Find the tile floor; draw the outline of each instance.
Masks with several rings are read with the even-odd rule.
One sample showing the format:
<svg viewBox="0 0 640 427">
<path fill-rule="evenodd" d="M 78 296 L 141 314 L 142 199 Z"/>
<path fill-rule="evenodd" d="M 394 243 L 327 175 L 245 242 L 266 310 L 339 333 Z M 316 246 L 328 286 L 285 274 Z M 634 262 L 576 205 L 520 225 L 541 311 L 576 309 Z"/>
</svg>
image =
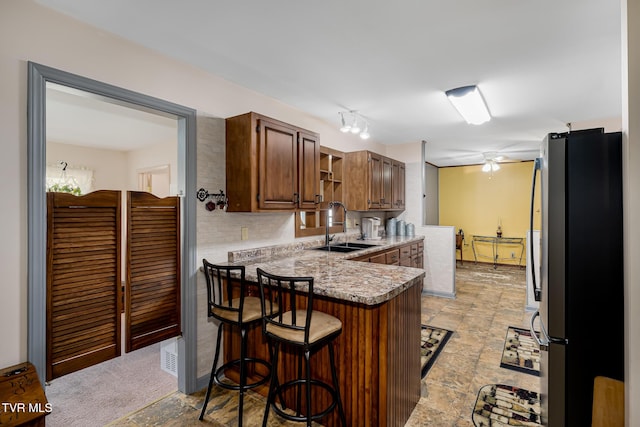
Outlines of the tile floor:
<svg viewBox="0 0 640 427">
<path fill-rule="evenodd" d="M 508 384 L 539 392 L 540 382 L 538 377 L 499 367 L 507 326 L 527 327 L 530 314 L 525 311 L 525 269 L 501 266 L 494 270 L 491 265 L 467 263 L 463 266 L 458 266 L 456 274 L 456 299 L 450 299 L 428 296 L 422 296 L 422 322 L 451 330 L 455 332 L 422 382 L 422 396 L 405 427 L 432 426 L 473 426 L 471 415 L 478 391 L 484 385 L 492 383 Z M 236 426 L 237 394 L 214 389 L 215 393 L 210 401 L 204 423 L 197 422 L 205 390 L 189 395 L 173 393 L 153 404 L 115 422 L 110 426 L 127 426 L 131 427 L 155 425 L 173 426 L 210 425 L 218 427 Z M 247 426 L 260 425 L 264 408 L 264 398 L 250 392 L 245 400 L 244 419 Z M 271 413 L 269 420 L 269 427 L 296 425 L 300 424 L 284 422 Z"/>
</svg>

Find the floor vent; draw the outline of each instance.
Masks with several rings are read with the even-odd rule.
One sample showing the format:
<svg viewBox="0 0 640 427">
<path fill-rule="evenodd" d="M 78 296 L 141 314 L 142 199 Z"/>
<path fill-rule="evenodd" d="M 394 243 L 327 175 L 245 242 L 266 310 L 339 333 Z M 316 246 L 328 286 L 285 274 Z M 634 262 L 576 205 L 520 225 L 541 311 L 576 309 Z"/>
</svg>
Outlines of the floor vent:
<svg viewBox="0 0 640 427">
<path fill-rule="evenodd" d="M 161 342 L 161 369 L 166 372 L 172 375 L 177 377 L 178 362 L 177 345 L 177 340 L 174 338 Z"/>
</svg>

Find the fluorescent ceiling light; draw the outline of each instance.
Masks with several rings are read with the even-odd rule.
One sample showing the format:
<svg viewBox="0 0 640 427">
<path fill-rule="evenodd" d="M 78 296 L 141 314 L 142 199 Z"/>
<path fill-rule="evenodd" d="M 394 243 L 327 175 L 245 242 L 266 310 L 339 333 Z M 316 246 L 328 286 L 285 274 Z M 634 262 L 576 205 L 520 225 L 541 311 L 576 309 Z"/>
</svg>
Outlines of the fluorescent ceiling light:
<svg viewBox="0 0 640 427">
<path fill-rule="evenodd" d="M 485 102 L 477 86 L 473 85 L 449 90 L 445 92 L 448 98 L 464 119 L 470 124 L 478 125 L 489 121 L 491 118 Z"/>
</svg>

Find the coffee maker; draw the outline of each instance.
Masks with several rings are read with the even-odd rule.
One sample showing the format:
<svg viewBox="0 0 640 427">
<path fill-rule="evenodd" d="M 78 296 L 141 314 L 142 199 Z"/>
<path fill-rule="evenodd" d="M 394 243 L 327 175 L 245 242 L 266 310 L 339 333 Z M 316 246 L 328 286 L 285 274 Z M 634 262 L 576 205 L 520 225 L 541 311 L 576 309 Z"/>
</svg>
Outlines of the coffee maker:
<svg viewBox="0 0 640 427">
<path fill-rule="evenodd" d="M 361 226 L 362 238 L 366 240 L 378 240 L 382 238 L 379 235 L 380 218 L 376 217 L 365 217 L 361 219 Z"/>
</svg>

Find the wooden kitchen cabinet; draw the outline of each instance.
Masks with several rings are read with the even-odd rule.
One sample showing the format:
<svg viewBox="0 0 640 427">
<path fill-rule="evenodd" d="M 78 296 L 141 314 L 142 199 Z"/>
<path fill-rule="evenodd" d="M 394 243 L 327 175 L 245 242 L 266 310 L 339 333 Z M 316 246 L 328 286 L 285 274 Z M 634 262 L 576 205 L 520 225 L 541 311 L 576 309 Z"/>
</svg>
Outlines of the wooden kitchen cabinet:
<svg viewBox="0 0 640 427">
<path fill-rule="evenodd" d="M 316 209 L 319 202 L 320 164 L 320 139 L 318 134 L 256 113 L 252 112 L 226 119 L 226 174 L 227 194 L 229 201 L 228 212 L 292 211 L 298 209 Z"/>
<path fill-rule="evenodd" d="M 377 253 L 372 254 L 366 257 L 358 258 L 356 260 L 389 265 L 399 265 L 399 251 L 398 247 L 393 249 L 384 251 Z"/>
<path fill-rule="evenodd" d="M 328 215 L 328 206 L 331 201 L 344 201 L 343 192 L 343 177 L 344 153 L 340 151 L 322 146 L 320 148 L 320 175 L 319 188 L 320 192 L 319 203 L 312 206 L 309 203 L 310 210 L 302 205 L 296 214 L 296 224 L 295 237 L 303 237 L 324 234 Z M 328 231 L 332 234 L 342 232 L 345 219 L 343 210 L 340 208 L 334 208 L 332 225 Z"/>
<path fill-rule="evenodd" d="M 394 160 L 392 163 L 391 179 L 392 185 L 392 197 L 391 199 L 392 209 L 405 210 L 405 190 L 406 168 L 404 163 Z"/>
<path fill-rule="evenodd" d="M 349 210 L 363 211 L 370 210 L 393 210 L 404 209 L 405 168 L 404 164 L 379 154 L 368 151 L 358 151 L 346 153 L 345 179 L 346 185 L 346 202 Z"/>
<path fill-rule="evenodd" d="M 400 247 L 400 265 L 405 266 L 417 268 L 424 268 L 424 242 L 417 242 L 407 245 Z"/>
<path fill-rule="evenodd" d="M 423 268 L 423 252 L 424 244 L 422 241 L 408 244 L 395 248 L 372 253 L 351 259 L 354 261 L 358 261 L 376 263 L 390 265 L 396 265 L 419 268 Z"/>
</svg>

